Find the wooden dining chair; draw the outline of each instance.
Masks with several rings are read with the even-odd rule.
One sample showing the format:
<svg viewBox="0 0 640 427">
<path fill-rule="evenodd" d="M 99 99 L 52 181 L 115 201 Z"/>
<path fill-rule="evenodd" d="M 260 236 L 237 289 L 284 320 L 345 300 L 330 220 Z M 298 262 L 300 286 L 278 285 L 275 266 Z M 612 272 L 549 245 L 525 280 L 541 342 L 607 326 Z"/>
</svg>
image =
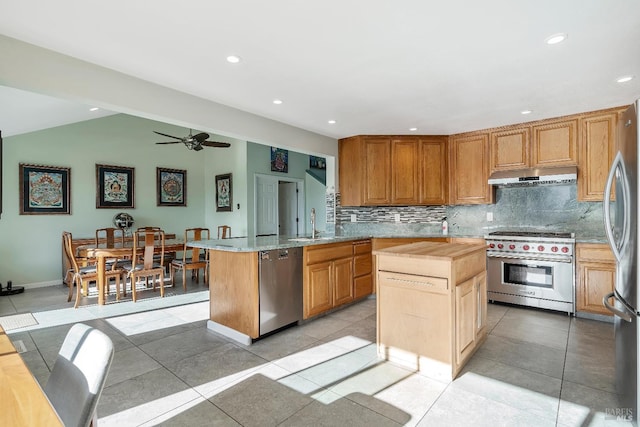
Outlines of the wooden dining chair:
<svg viewBox="0 0 640 427">
<path fill-rule="evenodd" d="M 73 308 L 77 308 L 82 295 L 88 296 L 89 283 L 94 283 L 97 289 L 98 278 L 96 265 L 80 266 L 73 249 L 72 244 L 72 233 L 64 231 L 63 234 L 63 243 L 65 255 L 69 264 L 71 267 L 69 272 L 72 278 L 69 284 L 68 302 L 70 302 L 73 295 L 73 289 L 76 288 L 76 300 Z M 109 286 L 111 278 L 115 279 L 116 293 L 116 300 L 120 299 L 120 288 L 121 278 L 123 274 L 123 270 L 119 268 L 106 270 L 105 275 L 105 290 L 104 288 L 105 298 L 108 294 Z"/>
<path fill-rule="evenodd" d="M 222 226 L 218 226 L 218 239 L 223 239 L 230 238 L 231 236 L 231 227 L 227 225 L 220 225 Z"/>
<path fill-rule="evenodd" d="M 166 269 L 165 271 L 169 274 L 168 266 L 169 268 L 170 263 L 176 256 L 176 252 L 167 252 L 165 251 L 163 259 L 163 266 L 164 264 Z M 161 227 L 155 226 L 147 226 L 143 227 L 139 227 L 136 231 L 138 232 L 150 231 L 165 231 Z M 160 262 L 160 255 L 156 253 L 154 257 L 155 262 Z"/>
<path fill-rule="evenodd" d="M 97 229 L 95 233 L 95 245 L 103 244 L 107 247 L 113 247 L 117 244 L 124 247 L 125 241 L 125 233 L 123 229 L 111 227 Z M 128 262 L 128 258 L 117 259 L 115 258 L 108 258 L 106 261 L 106 268 L 112 270 L 122 266 L 122 263 Z"/>
<path fill-rule="evenodd" d="M 132 298 L 134 302 L 137 300 L 137 291 L 136 286 L 140 278 L 145 278 L 145 283 L 148 288 L 148 279 L 152 278 L 154 292 L 156 288 L 156 277 L 158 281 L 161 297 L 164 297 L 164 274 L 165 270 L 164 263 L 165 239 L 165 234 L 163 230 L 149 230 L 137 230 L 133 235 L 133 251 L 131 265 L 125 266 L 131 286 Z M 157 246 L 159 250 L 158 257 L 153 259 Z"/>
<path fill-rule="evenodd" d="M 210 230 L 207 228 L 190 228 L 185 230 L 184 237 L 184 248 L 182 252 L 182 259 L 176 259 L 171 262 L 170 266 L 171 284 L 175 287 L 175 275 L 179 269 L 182 271 L 182 281 L 184 290 L 186 293 L 186 271 L 190 269 L 195 277 L 196 283 L 199 283 L 199 272 L 202 268 L 204 277 L 204 284 L 208 283 L 208 263 L 207 252 L 205 249 L 190 247 L 186 246 L 188 241 L 199 241 L 205 239 L 210 239 Z"/>
</svg>

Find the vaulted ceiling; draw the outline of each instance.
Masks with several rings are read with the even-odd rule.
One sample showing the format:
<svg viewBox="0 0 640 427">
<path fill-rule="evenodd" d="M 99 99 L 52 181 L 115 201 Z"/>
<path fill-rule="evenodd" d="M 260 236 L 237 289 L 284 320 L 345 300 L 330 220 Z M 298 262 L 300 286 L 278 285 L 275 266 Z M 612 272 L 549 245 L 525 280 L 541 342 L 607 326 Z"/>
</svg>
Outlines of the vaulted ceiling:
<svg viewBox="0 0 640 427">
<path fill-rule="evenodd" d="M 412 0 L 396 2 L 378 0 L 272 1 L 210 1 L 198 0 L 138 2 L 114 0 L 108 2 L 27 0 L 0 0 L 0 34 L 206 99 L 335 138 L 359 134 L 449 134 L 629 104 L 640 97 L 640 4 L 637 0 L 524 0 L 448 1 Z M 5 135 L 96 117 L 86 106 L 0 87 L 0 127 Z M 559 32 L 569 36 L 563 43 L 548 45 L 544 39 Z M 240 56 L 240 63 L 226 62 L 229 55 Z M 625 83 L 615 82 L 621 76 L 636 77 Z"/>
</svg>

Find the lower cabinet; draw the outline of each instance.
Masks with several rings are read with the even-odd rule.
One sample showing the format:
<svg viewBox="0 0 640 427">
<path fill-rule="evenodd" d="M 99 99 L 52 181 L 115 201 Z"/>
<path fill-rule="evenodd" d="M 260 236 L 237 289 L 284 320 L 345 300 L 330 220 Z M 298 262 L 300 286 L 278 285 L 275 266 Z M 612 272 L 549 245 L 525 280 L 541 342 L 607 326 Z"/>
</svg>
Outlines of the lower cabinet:
<svg viewBox="0 0 640 427">
<path fill-rule="evenodd" d="M 615 259 L 610 248 L 607 244 L 589 244 L 577 243 L 576 248 L 576 311 L 606 315 L 611 315 L 611 312 L 605 308 L 602 301 L 604 296 L 614 290 L 615 282 L 615 269 L 616 271 Z"/>
<path fill-rule="evenodd" d="M 353 301 L 358 298 L 371 294 L 372 290 L 371 257 L 371 241 L 367 239 L 362 241 L 352 241 L 308 246 L 304 246 L 303 313 L 303 318 L 306 319 L 323 313 L 336 307 Z"/>
</svg>

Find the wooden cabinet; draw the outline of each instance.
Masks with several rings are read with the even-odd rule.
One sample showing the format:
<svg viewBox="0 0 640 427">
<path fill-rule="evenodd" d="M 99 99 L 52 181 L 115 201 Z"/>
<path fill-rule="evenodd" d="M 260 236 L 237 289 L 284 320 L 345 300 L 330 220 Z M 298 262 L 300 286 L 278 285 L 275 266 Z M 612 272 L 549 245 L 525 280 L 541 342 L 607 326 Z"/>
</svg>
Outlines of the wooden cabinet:
<svg viewBox="0 0 640 427">
<path fill-rule="evenodd" d="M 364 191 L 363 205 L 387 205 L 391 203 L 391 142 L 389 138 L 385 137 L 365 137 L 363 141 L 364 149 L 364 158 L 359 161 L 364 161 L 364 181 L 363 185 Z"/>
<path fill-rule="evenodd" d="M 577 311 L 606 315 L 612 315 L 603 305 L 602 300 L 604 296 L 614 290 L 615 282 L 615 272 L 616 268 L 615 261 L 613 254 L 609 246 L 605 244 L 592 244 L 578 243 L 576 247 L 576 307 Z"/>
<path fill-rule="evenodd" d="M 581 135 L 579 145 L 578 168 L 578 201 L 602 201 L 604 196 L 604 190 L 609 170 L 615 154 L 616 138 L 616 131 L 618 112 L 609 112 L 609 113 L 593 115 L 585 117 L 580 120 Z"/>
<path fill-rule="evenodd" d="M 401 205 L 414 205 L 419 203 L 420 194 L 419 179 L 419 164 L 418 164 L 420 148 L 417 138 L 402 137 L 404 138 L 395 138 L 391 140 L 391 203 Z"/>
<path fill-rule="evenodd" d="M 577 119 L 573 119 L 564 121 L 548 122 L 532 126 L 532 141 L 531 166 L 536 167 L 577 165 Z"/>
<path fill-rule="evenodd" d="M 304 261 L 303 296 L 303 318 L 307 319 L 372 293 L 372 276 L 371 239 L 351 241 L 318 245 L 305 246 L 303 252 Z"/>
<path fill-rule="evenodd" d="M 444 205 L 449 203 L 448 138 L 444 137 L 425 137 L 418 140 L 419 147 L 418 160 L 419 182 L 419 204 L 424 205 Z"/>
<path fill-rule="evenodd" d="M 366 240 L 353 242 L 352 246 L 353 250 L 354 299 L 358 299 L 373 293 L 372 256 L 372 241 L 368 239 Z"/>
<path fill-rule="evenodd" d="M 488 133 L 453 136 L 450 141 L 451 165 L 451 204 L 484 204 L 493 203 L 494 194 L 493 189 L 488 183 L 489 159 L 489 146 Z"/>
<path fill-rule="evenodd" d="M 377 307 L 377 331 L 378 353 L 381 357 L 420 371 L 427 376 L 442 381 L 452 381 L 486 337 L 486 250 L 484 245 L 421 242 L 406 246 L 400 246 L 374 251 L 378 286 Z"/>
<path fill-rule="evenodd" d="M 491 133 L 490 157 L 490 170 L 493 171 L 521 169 L 530 167 L 530 132 L 528 127 L 524 128 L 519 128 L 496 131 Z"/>
<path fill-rule="evenodd" d="M 438 136 L 421 138 L 404 136 L 358 136 L 339 140 L 339 176 L 342 206 L 365 206 L 446 204 L 448 197 L 448 186 L 447 175 L 448 167 L 447 138 Z"/>
</svg>

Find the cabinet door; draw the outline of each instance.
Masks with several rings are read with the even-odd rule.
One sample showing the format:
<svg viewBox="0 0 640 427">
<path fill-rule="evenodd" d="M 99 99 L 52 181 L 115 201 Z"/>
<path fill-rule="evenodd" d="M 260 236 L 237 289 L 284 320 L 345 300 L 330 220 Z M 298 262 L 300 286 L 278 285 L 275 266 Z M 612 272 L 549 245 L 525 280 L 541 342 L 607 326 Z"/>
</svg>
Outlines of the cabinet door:
<svg viewBox="0 0 640 427">
<path fill-rule="evenodd" d="M 528 128 L 512 129 L 491 133 L 490 158 L 490 167 L 491 171 L 522 169 L 530 166 L 530 153 L 529 128 Z"/>
<path fill-rule="evenodd" d="M 615 133 L 617 122 L 617 112 L 585 118 L 581 120 L 581 136 L 580 140 L 578 180 L 577 184 L 579 201 L 603 201 L 604 189 L 610 167 L 614 157 L 616 137 Z"/>
<path fill-rule="evenodd" d="M 423 139 L 419 139 L 419 168 L 420 192 L 419 203 L 429 205 L 444 205 L 448 203 L 449 188 L 448 175 L 448 144 L 446 138 Z"/>
<path fill-rule="evenodd" d="M 491 188 L 488 184 L 489 156 L 488 134 L 480 134 L 478 135 L 453 137 L 451 141 L 452 159 L 451 187 L 453 191 L 452 200 L 453 204 L 480 204 L 493 203 L 493 192 Z"/>
<path fill-rule="evenodd" d="M 358 136 L 338 140 L 338 170 L 340 186 L 341 206 L 359 206 L 363 204 L 364 184 L 364 173 L 363 168 L 364 166 L 362 138 Z"/>
<path fill-rule="evenodd" d="M 333 274 L 332 261 L 307 266 L 307 280 L 305 281 L 304 304 L 304 319 L 321 313 L 332 308 L 333 296 Z"/>
<path fill-rule="evenodd" d="M 612 315 L 603 305 L 602 300 L 604 296 L 614 290 L 615 282 L 615 260 L 610 248 L 604 244 L 578 244 L 576 250 L 577 265 L 576 268 L 577 273 L 576 304 L 577 311 L 587 312 L 606 315 Z"/>
<path fill-rule="evenodd" d="M 460 284 L 455 287 L 455 296 L 456 302 L 455 306 L 456 342 L 456 364 L 461 364 L 471 353 L 474 349 L 475 345 L 476 329 L 476 319 L 477 295 L 474 291 L 476 287 L 474 285 L 474 277 Z"/>
<path fill-rule="evenodd" d="M 419 199 L 418 160 L 419 147 L 417 138 L 404 137 L 391 140 L 391 174 L 392 178 L 391 185 L 391 190 L 392 196 L 391 203 L 396 204 L 417 204 Z"/>
<path fill-rule="evenodd" d="M 346 258 L 333 261 L 333 288 L 334 286 L 333 295 L 334 293 L 333 307 L 338 306 L 350 302 L 354 299 L 352 258 Z"/>
<path fill-rule="evenodd" d="M 477 315 L 476 318 L 476 341 L 486 334 L 487 318 L 487 281 L 486 272 L 484 272 L 475 277 L 475 283 L 476 301 L 477 305 L 476 310 Z"/>
<path fill-rule="evenodd" d="M 538 125 L 532 127 L 532 167 L 557 166 L 577 165 L 577 120 L 568 120 Z"/>
<path fill-rule="evenodd" d="M 368 137 L 364 139 L 365 172 L 364 175 L 364 205 L 389 205 L 391 201 L 391 146 L 389 138 L 376 138 Z"/>
</svg>

